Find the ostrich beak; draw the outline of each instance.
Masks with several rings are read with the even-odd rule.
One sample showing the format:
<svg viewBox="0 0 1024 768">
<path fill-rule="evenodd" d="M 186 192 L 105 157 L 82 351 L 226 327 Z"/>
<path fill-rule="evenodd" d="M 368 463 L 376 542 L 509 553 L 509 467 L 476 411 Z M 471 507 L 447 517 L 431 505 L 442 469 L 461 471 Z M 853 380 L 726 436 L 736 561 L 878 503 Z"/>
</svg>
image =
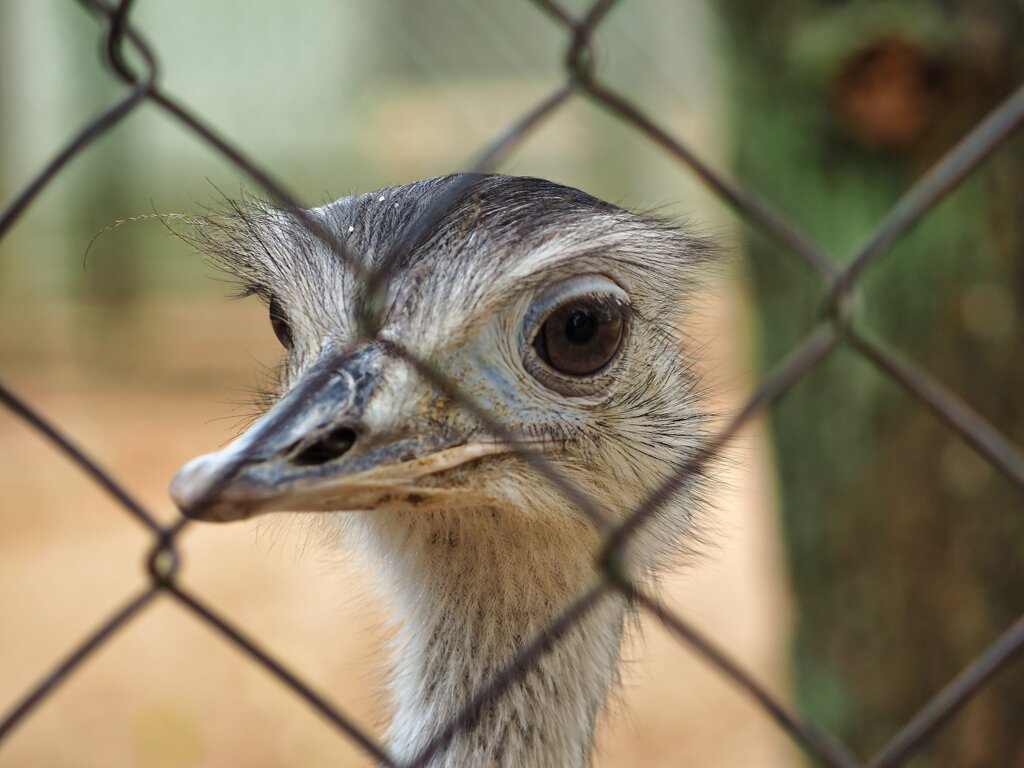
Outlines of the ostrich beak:
<svg viewBox="0 0 1024 768">
<path fill-rule="evenodd" d="M 170 495 L 186 517 L 208 521 L 233 521 L 272 511 L 347 511 L 385 509 L 459 508 L 487 503 L 480 492 L 439 483 L 437 475 L 455 467 L 506 450 L 497 441 L 469 440 L 470 427 L 461 430 L 425 422 L 419 431 L 413 424 L 394 424 L 374 435 L 364 418 L 368 402 L 378 385 L 388 359 L 378 346 L 370 345 L 348 352 L 329 351 L 313 364 L 300 381 L 242 435 L 218 452 L 199 456 L 181 467 L 171 482 Z"/>
</svg>

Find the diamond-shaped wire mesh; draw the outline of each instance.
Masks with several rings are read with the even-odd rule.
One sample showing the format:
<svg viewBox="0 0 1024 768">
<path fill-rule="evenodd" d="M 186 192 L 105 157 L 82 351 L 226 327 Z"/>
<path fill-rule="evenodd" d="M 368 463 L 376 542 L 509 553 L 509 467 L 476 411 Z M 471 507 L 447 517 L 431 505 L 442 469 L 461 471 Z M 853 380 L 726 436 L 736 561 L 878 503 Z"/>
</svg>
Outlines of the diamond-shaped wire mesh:
<svg viewBox="0 0 1024 768">
<path fill-rule="evenodd" d="M 829 298 L 819 322 L 761 382 L 743 408 L 705 446 L 699 457 L 682 465 L 619 525 L 540 457 L 525 455 L 605 535 L 605 548 L 595 567 L 601 578 L 528 643 L 407 766 L 426 766 L 460 730 L 472 727 L 489 702 L 501 696 L 605 596 L 615 590 L 665 624 L 675 635 L 754 700 L 809 754 L 821 764 L 843 768 L 862 765 L 884 768 L 905 764 L 962 707 L 1024 648 L 1023 616 L 932 699 L 871 759 L 866 760 L 772 695 L 710 641 L 617 568 L 618 554 L 645 521 L 728 443 L 745 424 L 790 389 L 836 346 L 847 345 L 908 391 L 1019 488 L 1024 491 L 1024 457 L 1004 436 L 933 378 L 869 338 L 850 323 L 847 308 L 865 272 L 900 238 L 1016 131 L 1024 121 L 1024 85 L 1017 89 L 939 161 L 900 199 L 852 259 L 840 266 L 760 198 L 734 185 L 622 95 L 603 84 L 593 68 L 592 37 L 616 0 L 598 0 L 578 19 L 552 0 L 533 0 L 566 33 L 565 82 L 481 151 L 472 173 L 490 170 L 572 98 L 588 99 L 634 129 L 686 167 L 732 208 L 780 243 L 816 276 Z M 382 765 L 398 765 L 378 743 L 288 668 L 179 581 L 178 537 L 189 522 L 183 518 L 166 528 L 55 425 L 1 384 L 0 402 L 67 454 L 87 475 L 152 534 L 152 547 L 145 562 L 149 585 L 115 610 L 46 674 L 0 722 L 0 743 L 83 663 L 160 595 L 175 601 L 272 674 Z M 1 213 L 0 238 L 75 155 L 146 102 L 230 161 L 357 272 L 372 292 L 392 258 L 383 258 L 381 270 L 370 273 L 348 257 L 343 244 L 278 181 L 163 89 L 158 61 L 130 18 L 132 0 L 109 5 L 98 0 L 81 0 L 105 24 L 107 64 L 125 86 L 121 98 L 81 129 Z M 496 435 L 504 435 L 504 427 L 430 364 L 393 345 L 427 380 L 478 416 Z M 473 180 L 471 174 L 425 213 L 395 250 L 399 251 L 439 220 Z M 145 67 L 135 72 L 125 56 L 126 46 Z M 363 332 L 372 336 L 374 320 L 369 317 Z"/>
</svg>

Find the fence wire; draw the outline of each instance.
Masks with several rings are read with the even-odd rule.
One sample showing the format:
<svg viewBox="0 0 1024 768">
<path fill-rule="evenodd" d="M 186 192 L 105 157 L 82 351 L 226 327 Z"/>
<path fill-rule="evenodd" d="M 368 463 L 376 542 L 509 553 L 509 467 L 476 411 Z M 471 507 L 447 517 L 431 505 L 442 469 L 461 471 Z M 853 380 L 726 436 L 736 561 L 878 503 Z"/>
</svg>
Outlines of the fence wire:
<svg viewBox="0 0 1024 768">
<path fill-rule="evenodd" d="M 739 429 L 790 389 L 839 344 L 856 351 L 923 404 L 1024 493 L 1024 455 L 996 429 L 928 373 L 853 326 L 850 305 L 863 275 L 914 225 L 976 169 L 1024 123 L 1024 84 L 1010 95 L 906 192 L 851 259 L 841 266 L 763 200 L 732 183 L 622 95 L 607 87 L 595 75 L 592 37 L 618 0 L 597 0 L 582 17 L 575 17 L 553 0 L 531 0 L 568 34 L 564 83 L 482 150 L 471 171 L 478 174 L 495 166 L 572 98 L 587 98 L 625 123 L 684 165 L 739 214 L 772 237 L 817 277 L 828 300 L 819 322 L 761 382 L 740 412 L 705 445 L 698 457 L 681 465 L 619 525 L 541 456 L 523 451 L 525 459 L 546 476 L 605 535 L 605 547 L 595 566 L 601 578 L 573 602 L 464 705 L 458 716 L 402 768 L 423 768 L 461 731 L 468 728 L 605 596 L 615 591 L 663 623 L 672 633 L 753 699 L 810 756 L 832 768 L 895 768 L 913 758 L 941 727 L 1024 648 L 1023 616 L 930 700 L 875 756 L 865 759 L 766 690 L 743 667 L 619 569 L 620 555 L 638 528 L 735 436 Z M 0 744 L 84 662 L 161 595 L 173 600 L 276 678 L 383 766 L 400 766 L 371 736 L 252 638 L 179 582 L 178 536 L 190 524 L 185 517 L 166 527 L 53 423 L 0 382 L 0 402 L 56 446 L 152 534 L 152 545 L 145 562 L 149 585 L 113 611 L 44 675 L 0 721 Z M 132 0 L 111 4 L 96 0 L 79 0 L 105 27 L 106 64 L 124 84 L 123 96 L 82 127 L 0 214 L 0 239 L 62 169 L 101 135 L 148 102 L 225 157 L 350 266 L 372 295 L 379 288 L 388 268 L 455 204 L 474 176 L 455 186 L 413 224 L 404 240 L 371 271 L 352 258 L 338 238 L 281 183 L 162 88 L 159 64 L 142 35 L 131 23 Z M 507 430 L 434 367 L 392 342 L 390 351 L 408 360 L 425 379 L 460 402 L 500 438 Z M 361 334 L 373 338 L 378 324 L 370 313 L 361 322 Z M 138 71 L 127 62 L 130 49 L 143 67 Z"/>
</svg>

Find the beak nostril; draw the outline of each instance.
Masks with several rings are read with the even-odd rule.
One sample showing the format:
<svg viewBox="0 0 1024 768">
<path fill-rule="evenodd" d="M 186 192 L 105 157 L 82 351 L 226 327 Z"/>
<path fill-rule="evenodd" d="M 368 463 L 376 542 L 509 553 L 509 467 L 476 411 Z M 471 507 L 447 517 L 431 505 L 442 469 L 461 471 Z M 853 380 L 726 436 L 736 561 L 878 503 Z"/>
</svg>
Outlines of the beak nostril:
<svg viewBox="0 0 1024 768">
<path fill-rule="evenodd" d="M 347 427 L 338 427 L 326 433 L 314 442 L 308 445 L 296 454 L 292 460 L 295 464 L 304 465 L 313 465 L 322 464 L 334 459 L 338 458 L 349 451 L 355 443 L 356 437 L 355 431 Z"/>
</svg>

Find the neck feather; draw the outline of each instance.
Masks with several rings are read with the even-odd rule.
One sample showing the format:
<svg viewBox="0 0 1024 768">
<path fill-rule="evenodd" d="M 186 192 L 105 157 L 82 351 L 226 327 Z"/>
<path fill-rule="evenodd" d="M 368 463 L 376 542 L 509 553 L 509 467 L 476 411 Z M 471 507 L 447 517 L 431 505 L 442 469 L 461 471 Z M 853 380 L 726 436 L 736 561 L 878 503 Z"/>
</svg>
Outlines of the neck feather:
<svg viewBox="0 0 1024 768">
<path fill-rule="evenodd" d="M 598 540 L 584 521 L 530 519 L 514 511 L 482 509 L 456 512 L 377 513 L 367 517 L 365 528 L 382 560 L 384 572 L 397 599 L 401 621 L 395 639 L 394 673 L 391 688 L 395 713 L 389 732 L 390 753 L 398 760 L 410 760 L 454 719 L 475 693 L 489 682 L 522 646 L 541 633 L 595 578 L 591 560 Z M 597 718 L 615 674 L 626 605 L 620 597 L 607 594 L 525 674 L 484 710 L 474 724 L 455 736 L 437 755 L 430 766 L 584 766 L 588 760 Z"/>
</svg>

